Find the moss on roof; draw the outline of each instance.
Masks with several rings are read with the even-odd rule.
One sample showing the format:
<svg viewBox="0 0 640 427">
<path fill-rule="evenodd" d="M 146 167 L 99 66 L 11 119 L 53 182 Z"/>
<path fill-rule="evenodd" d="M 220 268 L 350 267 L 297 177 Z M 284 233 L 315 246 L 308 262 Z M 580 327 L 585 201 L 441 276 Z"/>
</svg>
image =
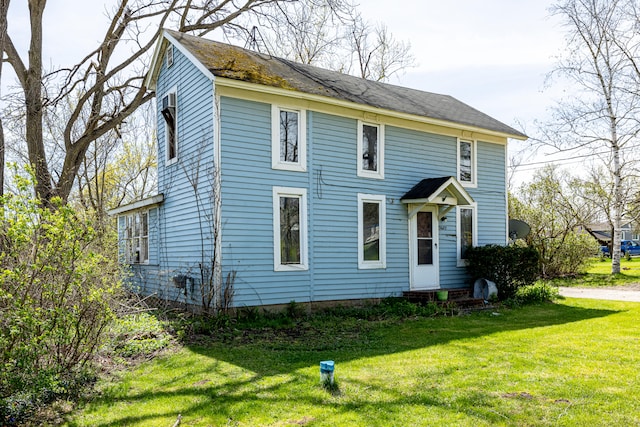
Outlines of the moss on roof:
<svg viewBox="0 0 640 427">
<path fill-rule="evenodd" d="M 450 96 L 432 93 L 364 79 L 251 51 L 235 46 L 185 34 L 167 29 L 167 33 L 185 48 L 207 69 L 216 76 L 336 99 L 431 119 L 498 132 L 505 136 L 526 139 L 526 135 L 499 121 Z"/>
<path fill-rule="evenodd" d="M 197 46 L 192 50 L 214 75 L 239 80 L 291 90 L 295 89 L 281 76 L 276 74 L 263 64 L 258 62 L 243 50 L 230 45 L 216 44 L 208 44 L 205 46 Z"/>
</svg>

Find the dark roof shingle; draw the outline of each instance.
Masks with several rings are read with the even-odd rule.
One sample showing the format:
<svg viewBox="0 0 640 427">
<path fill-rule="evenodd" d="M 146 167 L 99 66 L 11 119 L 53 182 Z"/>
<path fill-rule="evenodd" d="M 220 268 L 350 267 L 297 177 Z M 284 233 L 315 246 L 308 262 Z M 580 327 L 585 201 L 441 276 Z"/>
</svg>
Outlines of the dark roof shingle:
<svg viewBox="0 0 640 427">
<path fill-rule="evenodd" d="M 446 176 L 447 177 L 430 178 L 424 179 L 419 182 L 413 187 L 405 194 L 401 198 L 401 200 L 412 200 L 427 199 L 445 183 L 453 178 Z"/>
<path fill-rule="evenodd" d="M 379 108 L 483 129 L 526 140 L 526 135 L 452 97 L 364 79 L 247 50 L 239 47 L 173 31 L 167 30 L 168 34 L 174 38 L 210 71 L 213 75 L 317 95 L 324 96 Z"/>
</svg>

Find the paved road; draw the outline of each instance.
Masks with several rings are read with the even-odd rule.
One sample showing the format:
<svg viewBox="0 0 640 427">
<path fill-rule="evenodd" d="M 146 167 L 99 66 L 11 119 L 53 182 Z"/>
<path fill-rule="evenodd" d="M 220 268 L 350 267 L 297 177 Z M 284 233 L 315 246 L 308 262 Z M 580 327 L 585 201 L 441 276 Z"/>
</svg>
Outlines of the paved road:
<svg viewBox="0 0 640 427">
<path fill-rule="evenodd" d="M 611 288 L 586 288 L 564 287 L 559 287 L 560 296 L 561 295 L 565 297 L 594 299 L 607 300 L 613 300 L 633 302 L 640 302 L 640 290 L 635 289 L 631 290 L 627 289 Z"/>
</svg>

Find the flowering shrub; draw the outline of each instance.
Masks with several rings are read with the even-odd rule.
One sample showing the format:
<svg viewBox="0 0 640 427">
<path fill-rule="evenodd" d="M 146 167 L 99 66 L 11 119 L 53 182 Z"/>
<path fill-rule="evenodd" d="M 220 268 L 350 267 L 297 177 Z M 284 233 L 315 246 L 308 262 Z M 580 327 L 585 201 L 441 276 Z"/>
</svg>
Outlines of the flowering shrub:
<svg viewBox="0 0 640 427">
<path fill-rule="evenodd" d="M 90 220 L 83 219 L 70 207 L 55 199 L 51 201 L 51 207 L 46 207 L 32 196 L 33 182 L 32 178 L 18 175 L 15 179 L 17 191 L 0 198 L 0 424 L 10 423 L 18 417 L 29 405 L 17 402 L 45 403 L 59 396 L 74 392 L 80 380 L 86 382 L 88 369 L 101 343 L 103 332 L 113 316 L 112 305 L 121 290 L 121 284 L 117 256 L 104 248 L 115 247 L 115 236 L 95 232 Z"/>
</svg>

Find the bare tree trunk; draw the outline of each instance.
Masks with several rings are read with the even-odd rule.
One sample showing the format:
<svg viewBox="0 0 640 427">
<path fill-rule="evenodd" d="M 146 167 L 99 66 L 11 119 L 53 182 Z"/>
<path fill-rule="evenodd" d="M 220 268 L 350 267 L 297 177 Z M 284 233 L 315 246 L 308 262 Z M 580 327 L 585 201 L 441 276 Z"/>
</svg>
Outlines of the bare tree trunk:
<svg viewBox="0 0 640 427">
<path fill-rule="evenodd" d="M 0 81 L 1 81 L 5 39 L 7 31 L 7 14 L 10 0 L 0 0 Z M 5 154 L 5 143 L 2 119 L 0 117 L 0 197 L 4 195 L 4 186 Z"/>
<path fill-rule="evenodd" d="M 47 163 L 43 139 L 43 111 L 41 87 L 43 75 L 42 68 L 42 38 L 43 34 L 42 21 L 46 0 L 29 0 L 31 38 L 28 57 L 29 63 L 24 82 L 24 91 L 26 107 L 26 139 L 30 164 L 34 169 L 36 180 L 36 192 L 43 201 L 50 201 L 52 194 L 51 177 Z"/>
<path fill-rule="evenodd" d="M 620 150 L 617 144 L 617 135 L 615 123 L 615 118 L 612 117 L 612 125 L 611 129 L 613 145 L 612 143 L 613 158 L 614 194 L 613 219 L 613 227 L 611 255 L 612 259 L 612 267 L 611 274 L 619 274 L 621 270 L 621 231 L 622 215 L 624 199 L 622 184 L 620 157 Z"/>
<path fill-rule="evenodd" d="M 625 180 L 622 174 L 623 167 L 629 168 L 632 156 L 622 156 L 622 150 L 629 149 L 640 131 L 638 119 L 640 94 L 637 90 L 637 78 L 640 72 L 637 61 L 639 45 L 636 41 L 639 34 L 635 12 L 628 9 L 636 3 L 614 0 L 560 0 L 551 10 L 563 17 L 569 34 L 567 51 L 555 72 L 569 77 L 578 87 L 577 95 L 562 101 L 563 106 L 557 110 L 558 126 L 555 134 L 557 146 L 572 149 L 590 149 L 594 154 L 605 145 L 611 157 L 604 162 L 612 182 L 610 205 L 607 214 L 612 226 L 611 274 L 620 273 L 620 251 L 621 227 L 626 209 L 631 200 L 625 189 Z"/>
<path fill-rule="evenodd" d="M 3 31 L 4 41 L 2 48 L 7 61 L 15 72 L 24 93 L 26 140 L 29 161 L 34 169 L 37 181 L 36 192 L 45 205 L 55 195 L 66 201 L 74 186 L 74 182 L 91 143 L 111 132 L 117 132 L 118 128 L 137 108 L 153 98 L 154 94 L 149 92 L 144 85 L 148 56 L 162 36 L 163 28 L 174 28 L 182 32 L 197 33 L 201 36 L 221 27 L 240 32 L 242 23 L 236 23 L 242 16 L 271 20 L 287 12 L 280 4 L 295 3 L 289 0 L 269 0 L 215 1 L 206 0 L 172 1 L 140 0 L 135 2 L 122 0 L 107 3 L 115 3 L 109 24 L 99 45 L 74 65 L 44 73 L 42 65 L 43 34 L 42 21 L 47 2 L 43 0 L 28 0 L 31 38 L 28 55 L 28 62 L 24 59 L 7 31 Z M 61 103 L 71 106 L 71 111 L 62 120 L 61 135 L 43 135 L 43 118 L 50 112 L 54 114 Z M 45 142 L 50 137 L 64 143 L 64 162 L 59 170 L 48 164 Z M 342 0 L 307 0 L 327 5 L 332 12 L 344 7 Z M 0 0 L 6 5 L 11 0 Z"/>
</svg>

